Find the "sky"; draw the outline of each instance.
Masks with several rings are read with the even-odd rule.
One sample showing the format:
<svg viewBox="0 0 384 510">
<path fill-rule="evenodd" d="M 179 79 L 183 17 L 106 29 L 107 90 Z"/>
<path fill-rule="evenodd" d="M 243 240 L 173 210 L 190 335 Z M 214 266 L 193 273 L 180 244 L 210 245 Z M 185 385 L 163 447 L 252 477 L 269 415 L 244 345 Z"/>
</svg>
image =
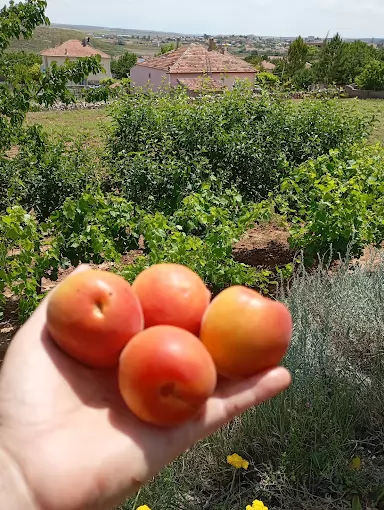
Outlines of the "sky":
<svg viewBox="0 0 384 510">
<path fill-rule="evenodd" d="M 338 32 L 344 37 L 384 37 L 384 0 L 194 0 L 190 3 L 178 0 L 48 0 L 47 14 L 53 23 L 92 25 L 116 28 L 166 31 L 195 34 L 245 34 L 284 36 L 295 36 L 299 35 L 325 37 L 329 31 L 331 35 Z"/>
</svg>

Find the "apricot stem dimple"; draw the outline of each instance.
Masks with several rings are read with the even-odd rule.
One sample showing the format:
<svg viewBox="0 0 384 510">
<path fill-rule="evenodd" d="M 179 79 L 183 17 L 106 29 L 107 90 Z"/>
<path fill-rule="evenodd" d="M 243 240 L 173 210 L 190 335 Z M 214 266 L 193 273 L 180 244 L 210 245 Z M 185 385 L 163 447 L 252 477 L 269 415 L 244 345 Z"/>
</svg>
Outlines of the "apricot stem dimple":
<svg viewBox="0 0 384 510">
<path fill-rule="evenodd" d="M 174 398 L 183 401 L 183 396 L 181 392 L 177 390 L 176 385 L 174 382 L 168 382 L 170 383 L 165 383 L 160 389 L 160 395 L 165 398 Z"/>
<path fill-rule="evenodd" d="M 162 397 L 166 398 L 172 395 L 175 395 L 175 383 L 171 382 L 164 384 L 160 389 L 160 393 Z"/>
<path fill-rule="evenodd" d="M 103 317 L 104 315 L 104 303 L 100 300 L 99 300 L 95 302 L 94 310 L 96 315 L 99 317 Z"/>
</svg>

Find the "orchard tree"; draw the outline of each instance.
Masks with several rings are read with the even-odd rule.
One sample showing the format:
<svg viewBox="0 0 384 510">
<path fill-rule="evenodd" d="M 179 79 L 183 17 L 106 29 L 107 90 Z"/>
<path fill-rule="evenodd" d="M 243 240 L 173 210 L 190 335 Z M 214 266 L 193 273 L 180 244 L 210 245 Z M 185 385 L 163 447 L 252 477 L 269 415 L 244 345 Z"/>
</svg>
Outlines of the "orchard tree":
<svg viewBox="0 0 384 510">
<path fill-rule="evenodd" d="M 18 142 L 24 131 L 23 124 L 27 113 L 33 104 L 49 106 L 59 99 L 67 104 L 76 100 L 67 88 L 68 82 L 80 83 L 90 74 L 95 74 L 103 70 L 100 61 L 100 56 L 79 59 L 72 62 L 68 61 L 61 66 L 53 64 L 44 72 L 32 65 L 29 73 L 24 66 L 23 72 L 15 73 L 15 66 L 2 65 L 1 73 L 5 80 L 5 84 L 0 85 L 0 150 L 6 150 Z M 49 24 L 49 19 L 44 15 L 47 4 L 45 0 L 26 0 L 25 2 L 15 3 L 11 0 L 8 6 L 4 6 L 0 11 L 0 62 L 6 62 L 8 57 L 4 53 L 13 38 L 31 38 L 34 30 L 37 26 Z"/>
<path fill-rule="evenodd" d="M 111 70 L 114 77 L 118 79 L 125 78 L 129 76 L 130 71 L 132 67 L 136 65 L 137 61 L 137 54 L 129 52 L 126 52 L 116 60 L 111 62 Z"/>
</svg>

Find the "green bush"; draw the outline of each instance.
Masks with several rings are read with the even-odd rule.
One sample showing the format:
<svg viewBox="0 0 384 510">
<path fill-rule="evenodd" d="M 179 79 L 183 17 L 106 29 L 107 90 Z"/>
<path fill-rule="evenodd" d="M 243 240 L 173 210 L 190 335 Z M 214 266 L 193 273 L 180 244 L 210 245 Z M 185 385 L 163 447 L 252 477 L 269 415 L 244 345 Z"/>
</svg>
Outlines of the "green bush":
<svg viewBox="0 0 384 510">
<path fill-rule="evenodd" d="M 268 72 L 260 72 L 256 74 L 255 83 L 261 85 L 265 87 L 273 88 L 277 87 L 280 83 L 279 77 L 272 73 Z"/>
<path fill-rule="evenodd" d="M 356 77 L 356 82 L 358 86 L 362 89 L 369 90 L 384 90 L 384 62 L 377 60 L 373 60 L 367 63 L 360 75 Z"/>
<path fill-rule="evenodd" d="M 55 237 L 53 244 L 62 262 L 68 261 L 71 265 L 76 266 L 80 263 L 91 263 L 100 264 L 105 261 L 118 261 L 125 252 L 138 247 L 138 238 L 135 215 L 134 206 L 123 198 L 112 194 L 103 195 L 100 191 L 91 188 L 80 195 L 79 199 L 68 198 L 60 209 L 51 216 L 50 221 Z"/>
<path fill-rule="evenodd" d="M 360 140 L 366 135 L 368 125 L 335 102 L 329 101 L 304 101 L 299 108 L 290 102 L 272 98 L 268 93 L 256 99 L 248 87 L 241 87 L 216 97 L 206 97 L 193 101 L 182 90 L 162 95 L 139 93 L 123 98 L 114 109 L 114 133 L 110 143 L 111 166 L 116 179 L 116 185 L 122 188 L 126 197 L 137 202 L 143 207 L 164 210 L 175 210 L 182 198 L 200 189 L 201 183 L 211 176 L 226 187 L 236 186 L 246 200 L 257 201 L 267 197 L 268 193 L 276 189 L 289 167 L 327 152 L 331 149 Z"/>
<path fill-rule="evenodd" d="M 28 211 L 32 209 L 39 220 L 46 220 L 50 214 L 61 207 L 67 197 L 78 198 L 89 184 L 96 186 L 103 181 L 101 174 L 97 151 L 88 147 L 81 139 L 71 140 L 60 140 L 50 141 L 45 133 L 37 125 L 25 130 L 17 154 L 12 158 L 4 157 L 0 159 L 0 184 L 4 182 L 4 186 L 0 190 L 0 212 L 5 211 L 6 207 L 18 203 Z"/>
<path fill-rule="evenodd" d="M 8 207 L 5 213 L 0 216 L 0 319 L 2 314 L 2 309 L 5 303 L 5 296 L 1 293 L 7 288 L 18 300 L 18 306 L 19 318 L 21 322 L 27 319 L 39 303 L 42 296 L 41 292 L 42 278 L 49 276 L 53 279 L 57 277 L 58 259 L 53 249 L 47 240 L 44 244 L 47 233 L 47 225 L 39 223 L 34 215 L 28 213 L 19 206 Z"/>
<path fill-rule="evenodd" d="M 295 73 L 292 78 L 292 83 L 293 87 L 297 90 L 308 90 L 311 85 L 315 82 L 315 76 L 313 70 L 310 68 L 303 68 Z"/>
<path fill-rule="evenodd" d="M 330 151 L 329 155 L 325 155 L 309 161 L 294 169 L 283 182 L 281 188 L 283 195 L 280 200 L 281 209 L 291 222 L 289 242 L 294 249 L 303 250 L 308 263 L 313 262 L 317 255 L 324 256 L 327 252 L 334 257 L 345 256 L 348 250 L 353 255 L 359 255 L 365 246 L 371 243 L 378 244 L 384 240 L 384 147 L 376 146 L 356 147 L 345 152 L 338 150 Z"/>
<path fill-rule="evenodd" d="M 187 266 L 199 274 L 209 287 L 216 292 L 230 285 L 239 284 L 257 287 L 264 292 L 268 292 L 268 287 L 271 283 L 271 274 L 268 270 L 258 272 L 253 268 L 235 261 L 232 256 L 233 245 L 256 220 L 265 219 L 270 216 L 270 208 L 268 203 L 252 204 L 242 203 L 242 198 L 236 190 L 228 190 L 218 196 L 209 185 L 204 185 L 201 193 L 192 194 L 184 199 L 179 209 L 171 216 L 166 216 L 162 213 L 148 214 L 141 211 L 136 233 L 143 235 L 145 246 L 145 255 L 137 259 L 134 264 L 123 268 L 122 275 L 131 282 L 144 268 L 154 264 L 166 262 L 179 263 Z"/>
</svg>

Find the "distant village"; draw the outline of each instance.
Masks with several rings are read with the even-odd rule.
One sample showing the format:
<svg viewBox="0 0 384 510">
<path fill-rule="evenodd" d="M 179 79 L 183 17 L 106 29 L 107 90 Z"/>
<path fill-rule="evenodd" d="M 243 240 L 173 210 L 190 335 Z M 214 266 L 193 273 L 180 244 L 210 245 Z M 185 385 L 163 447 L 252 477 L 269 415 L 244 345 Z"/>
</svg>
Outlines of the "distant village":
<svg viewBox="0 0 384 510">
<path fill-rule="evenodd" d="M 158 48 L 167 43 L 175 43 L 179 45 L 187 45 L 193 43 L 207 43 L 212 36 L 218 46 L 225 46 L 230 53 L 241 56 L 257 53 L 270 56 L 285 56 L 291 43 L 297 37 L 267 37 L 251 35 L 214 35 L 209 34 L 199 35 L 176 35 L 172 36 L 168 35 L 162 36 L 158 34 L 151 34 L 145 35 L 120 33 L 112 34 L 98 33 L 97 32 L 88 34 L 94 39 L 102 39 L 106 42 L 116 44 L 129 45 L 133 39 L 137 43 L 142 42 L 143 45 L 152 45 L 154 49 Z M 323 44 L 324 38 L 312 36 L 309 36 L 304 39 L 307 44 L 320 47 Z M 363 40 L 374 47 L 384 46 L 384 39 L 380 40 L 376 39 L 368 40 L 368 39 Z"/>
</svg>

